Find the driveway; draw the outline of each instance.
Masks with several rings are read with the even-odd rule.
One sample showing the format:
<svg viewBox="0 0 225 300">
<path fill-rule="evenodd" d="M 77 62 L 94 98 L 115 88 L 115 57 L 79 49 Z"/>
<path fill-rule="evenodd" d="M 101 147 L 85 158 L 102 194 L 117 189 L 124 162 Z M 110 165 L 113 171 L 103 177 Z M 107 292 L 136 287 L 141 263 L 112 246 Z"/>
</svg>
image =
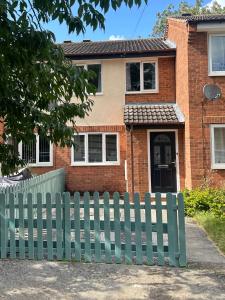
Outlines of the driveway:
<svg viewBox="0 0 225 300">
<path fill-rule="evenodd" d="M 197 300 L 206 299 L 220 300 L 225 299 L 225 259 L 208 239 L 203 231 L 197 227 L 189 218 L 187 221 L 187 236 L 189 267 L 184 269 L 164 267 L 133 266 L 119 265 L 93 264 L 77 263 L 18 260 L 13 261 L 5 260 L 0 260 L 0 298 L 3 299 L 75 299 L 94 299 L 98 300 L 105 299 L 109 300 L 114 299 L 144 299 L 165 300 L 169 299 L 182 300 Z"/>
</svg>

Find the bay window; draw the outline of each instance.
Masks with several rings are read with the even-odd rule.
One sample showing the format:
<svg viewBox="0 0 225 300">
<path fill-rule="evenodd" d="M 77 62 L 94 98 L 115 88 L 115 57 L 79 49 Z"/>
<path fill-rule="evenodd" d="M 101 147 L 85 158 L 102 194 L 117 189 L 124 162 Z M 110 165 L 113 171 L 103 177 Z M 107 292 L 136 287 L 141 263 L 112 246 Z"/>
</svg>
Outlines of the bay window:
<svg viewBox="0 0 225 300">
<path fill-rule="evenodd" d="M 20 157 L 28 164 L 38 166 L 52 166 L 52 145 L 50 141 L 45 137 L 43 136 L 35 135 L 32 141 L 28 144 L 22 143 L 22 142 L 18 145 Z"/>
<path fill-rule="evenodd" d="M 157 92 L 157 62 L 155 61 L 149 61 L 144 62 L 130 62 L 126 63 L 126 91 L 129 92 Z"/>
<path fill-rule="evenodd" d="M 215 169 L 225 169 L 225 124 L 223 125 L 211 125 L 211 152 L 212 168 Z"/>
<path fill-rule="evenodd" d="M 212 76 L 225 76 L 225 34 L 210 34 L 209 37 L 209 75 Z"/>
<path fill-rule="evenodd" d="M 118 133 L 80 133 L 79 135 L 75 135 L 74 138 L 75 145 L 72 149 L 71 154 L 71 161 L 72 165 L 104 165 L 119 164 L 119 154 L 118 137 Z"/>
</svg>

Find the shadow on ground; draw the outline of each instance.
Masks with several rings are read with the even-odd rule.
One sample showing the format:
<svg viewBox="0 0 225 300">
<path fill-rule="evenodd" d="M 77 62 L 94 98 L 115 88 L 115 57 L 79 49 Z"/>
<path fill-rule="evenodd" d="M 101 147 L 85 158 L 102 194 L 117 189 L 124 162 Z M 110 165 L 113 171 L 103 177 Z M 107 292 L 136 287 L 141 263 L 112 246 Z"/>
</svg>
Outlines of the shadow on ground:
<svg viewBox="0 0 225 300">
<path fill-rule="evenodd" d="M 118 265 L 95 264 L 75 263 L 38 261 L 2 260 L 0 263 L 0 298 L 11 299 L 100 299 L 152 299 L 156 300 L 173 299 L 180 299 L 184 300 L 189 299 L 215 299 L 213 300 L 225 299 L 225 268 L 218 265 L 204 265 L 192 264 L 187 268 L 183 269 L 164 267 L 134 266 Z"/>
</svg>

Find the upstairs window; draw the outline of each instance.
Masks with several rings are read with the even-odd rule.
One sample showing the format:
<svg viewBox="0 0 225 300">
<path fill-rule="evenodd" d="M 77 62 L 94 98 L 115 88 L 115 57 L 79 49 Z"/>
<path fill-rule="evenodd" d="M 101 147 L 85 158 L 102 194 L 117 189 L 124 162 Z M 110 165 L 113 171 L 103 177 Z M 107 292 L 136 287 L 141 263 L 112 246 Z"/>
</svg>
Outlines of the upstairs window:
<svg viewBox="0 0 225 300">
<path fill-rule="evenodd" d="M 128 62 L 130 63 L 126 63 L 126 91 L 129 92 L 156 92 L 157 90 L 157 62 Z"/>
<path fill-rule="evenodd" d="M 97 94 L 102 92 L 102 87 L 101 70 L 101 64 L 90 64 L 92 65 L 87 65 L 88 72 L 89 71 L 90 71 L 94 72 L 96 76 L 92 79 L 91 78 L 90 83 L 94 85 L 96 89 Z"/>
<path fill-rule="evenodd" d="M 212 158 L 211 156 L 212 162 L 212 168 L 215 169 L 225 169 L 225 125 L 212 125 L 211 128 L 211 150 Z"/>
<path fill-rule="evenodd" d="M 19 152 L 20 156 L 27 164 L 41 166 L 51 166 L 52 164 L 52 145 L 48 139 L 46 137 L 42 136 L 35 135 L 32 141 L 28 144 L 22 143 L 22 141 L 19 145 Z"/>
<path fill-rule="evenodd" d="M 118 133 L 83 133 L 74 136 L 74 139 L 76 146 L 73 147 L 71 153 L 72 165 L 103 165 L 118 164 L 119 162 Z"/>
<path fill-rule="evenodd" d="M 220 76 L 225 76 L 225 34 L 213 34 L 209 35 L 209 75 Z"/>
<path fill-rule="evenodd" d="M 90 78 L 89 82 L 94 85 L 96 89 L 96 93 L 102 93 L 102 68 L 101 64 L 89 64 L 85 65 L 77 65 L 77 67 L 82 68 L 84 68 L 86 70 L 91 71 L 95 73 L 95 75 L 91 80 Z"/>
</svg>

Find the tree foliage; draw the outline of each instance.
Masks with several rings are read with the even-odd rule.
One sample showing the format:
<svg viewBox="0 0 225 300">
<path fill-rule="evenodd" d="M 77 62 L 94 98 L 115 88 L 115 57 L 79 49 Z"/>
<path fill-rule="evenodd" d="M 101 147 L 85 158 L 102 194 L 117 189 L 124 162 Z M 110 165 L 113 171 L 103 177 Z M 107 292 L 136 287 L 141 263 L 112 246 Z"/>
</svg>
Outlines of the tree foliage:
<svg viewBox="0 0 225 300">
<path fill-rule="evenodd" d="M 95 75 L 75 66 L 70 61 L 66 59 L 60 46 L 55 44 L 55 38 L 54 33 L 44 29 L 45 25 L 53 20 L 66 24 L 69 33 L 84 33 L 88 25 L 94 30 L 98 28 L 104 29 L 105 15 L 110 8 L 117 10 L 123 3 L 130 7 L 134 5 L 140 6 L 142 0 L 66 0 L 0 0 L 0 122 L 4 122 L 4 132 L 0 136 L 0 163 L 3 174 L 8 174 L 14 170 L 16 166 L 23 164 L 19 156 L 14 143 L 6 143 L 10 136 L 10 141 L 29 143 L 33 139 L 34 131 L 47 136 L 50 141 L 61 146 L 69 146 L 73 145 L 73 139 L 76 117 L 83 118 L 90 112 L 92 104 L 89 95 L 96 92 L 94 86 L 90 84 L 89 79 Z M 76 104 L 70 100 L 74 95 L 77 99 Z"/>
<path fill-rule="evenodd" d="M 212 5 L 208 6 L 203 6 L 203 0 L 196 0 L 195 4 L 193 5 L 192 5 L 185 1 L 181 1 L 178 6 L 178 8 L 177 8 L 172 4 L 168 5 L 166 9 L 161 12 L 157 13 L 157 19 L 155 24 L 153 28 L 152 36 L 157 37 L 161 37 L 164 35 L 167 22 L 167 17 L 172 16 L 178 16 L 184 13 L 189 13 L 194 15 L 207 14 L 221 14 L 225 13 L 225 7 L 223 7 L 216 1 L 214 1 Z"/>
</svg>

